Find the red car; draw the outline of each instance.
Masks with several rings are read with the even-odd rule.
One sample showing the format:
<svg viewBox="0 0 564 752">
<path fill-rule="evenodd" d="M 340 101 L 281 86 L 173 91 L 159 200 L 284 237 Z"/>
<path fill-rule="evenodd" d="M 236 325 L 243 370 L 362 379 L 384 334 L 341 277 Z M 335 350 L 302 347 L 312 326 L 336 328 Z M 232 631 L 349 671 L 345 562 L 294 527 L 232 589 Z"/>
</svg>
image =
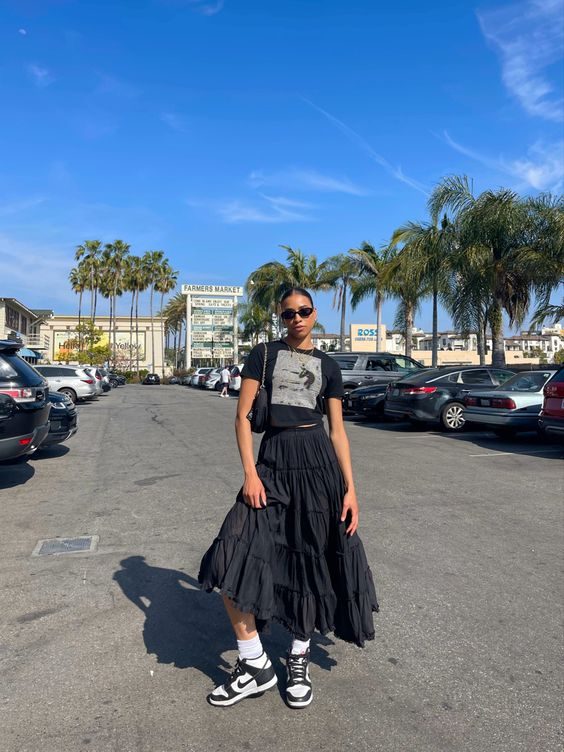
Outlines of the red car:
<svg viewBox="0 0 564 752">
<path fill-rule="evenodd" d="M 539 425 L 540 429 L 548 434 L 554 434 L 564 438 L 564 366 L 548 381 L 544 387 L 544 403 L 539 418 Z"/>
</svg>

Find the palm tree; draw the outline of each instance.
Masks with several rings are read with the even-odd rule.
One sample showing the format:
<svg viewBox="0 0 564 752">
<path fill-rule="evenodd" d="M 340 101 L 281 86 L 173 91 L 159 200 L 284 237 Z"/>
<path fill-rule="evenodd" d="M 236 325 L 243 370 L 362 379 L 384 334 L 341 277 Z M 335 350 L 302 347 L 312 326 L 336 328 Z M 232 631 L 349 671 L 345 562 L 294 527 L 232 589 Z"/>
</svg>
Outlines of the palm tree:
<svg viewBox="0 0 564 752">
<path fill-rule="evenodd" d="M 351 287 L 351 306 L 354 311 L 359 303 L 368 297 L 374 296 L 374 301 L 377 318 L 377 350 L 381 351 L 385 350 L 385 342 L 381 343 L 381 333 L 382 305 L 388 291 L 384 282 L 383 274 L 385 266 L 385 261 L 383 255 L 367 242 L 363 242 L 358 249 L 351 249 L 350 254 L 356 257 L 359 267 L 359 273 L 357 278 L 353 280 Z"/>
<path fill-rule="evenodd" d="M 160 270 L 164 257 L 164 251 L 147 251 L 142 258 L 142 263 L 150 292 L 150 307 L 151 329 L 152 363 L 154 370 L 155 364 L 154 329 L 154 323 L 153 300 L 155 290 L 155 286 L 159 277 Z"/>
<path fill-rule="evenodd" d="M 249 275 L 245 287 L 249 303 L 260 306 L 268 313 L 272 320 L 276 318 L 278 302 L 284 291 L 291 287 L 302 287 L 312 291 L 325 290 L 330 289 L 330 284 L 326 276 L 327 268 L 327 262 L 318 263 L 316 255 L 306 255 L 297 249 L 282 245 L 280 247 L 287 251 L 287 263 L 272 261 L 265 263 Z M 269 336 L 273 336 L 271 322 Z"/>
<path fill-rule="evenodd" d="M 340 350 L 344 351 L 345 347 L 346 327 L 346 314 L 347 296 L 350 294 L 351 286 L 358 277 L 360 268 L 359 262 L 355 255 L 339 254 L 329 258 L 326 262 L 326 270 L 324 278 L 330 286 L 334 288 L 333 307 L 337 307 L 340 311 Z"/>
<path fill-rule="evenodd" d="M 165 354 L 166 348 L 164 340 L 165 336 L 164 313 L 164 295 L 170 293 L 176 286 L 178 275 L 178 271 L 173 271 L 167 259 L 164 259 L 158 270 L 154 285 L 154 289 L 161 294 L 160 309 L 161 333 L 163 338 L 162 349 L 162 373 L 163 379 L 165 374 Z"/>
<path fill-rule="evenodd" d="M 473 253 L 482 260 L 481 274 L 489 296 L 488 317 L 492 338 L 492 365 L 500 367 L 505 365 L 505 352 L 503 334 L 503 310 L 507 315 L 511 326 L 521 325 L 529 308 L 534 281 L 530 268 L 523 264 L 523 259 L 533 247 L 539 251 L 543 241 L 533 232 L 535 212 L 530 203 L 521 199 L 512 190 L 485 191 L 475 198 L 472 194 L 467 177 L 452 177 L 443 179 L 433 193 L 429 202 L 430 210 L 440 215 L 445 209 L 453 212 L 460 248 L 463 253 Z"/>
<path fill-rule="evenodd" d="M 126 259 L 129 252 L 130 245 L 121 240 L 115 240 L 114 243 L 107 243 L 102 254 L 103 272 L 105 276 L 106 285 L 108 296 L 110 300 L 110 311 L 109 338 L 110 350 L 115 361 L 116 339 L 116 316 L 117 296 L 122 294 L 124 290 L 124 278 L 126 270 Z"/>
<path fill-rule="evenodd" d="M 180 292 L 170 298 L 164 308 L 164 315 L 167 328 L 172 329 L 174 333 L 175 367 L 178 367 L 178 362 L 179 346 L 182 341 L 182 331 L 186 321 L 186 297 Z"/>
<path fill-rule="evenodd" d="M 413 339 L 414 318 L 419 306 L 420 300 L 430 294 L 430 283 L 421 270 L 418 275 L 411 267 L 409 254 L 389 246 L 384 252 L 384 260 L 385 264 L 382 275 L 382 280 L 392 298 L 397 298 L 399 302 L 394 322 L 394 326 L 402 331 L 405 342 L 405 355 L 411 358 Z"/>
<path fill-rule="evenodd" d="M 82 352 L 82 300 L 84 291 L 88 288 L 88 276 L 84 267 L 83 268 L 80 264 L 72 268 L 69 274 L 69 280 L 74 293 L 79 294 L 78 313 L 78 330 L 79 352 Z"/>
<path fill-rule="evenodd" d="M 240 303 L 238 307 L 239 321 L 243 328 L 242 333 L 243 339 L 251 341 L 251 346 L 258 344 L 261 335 L 268 335 L 272 322 L 272 317 L 270 311 L 264 308 L 259 305 L 248 302 L 246 303 Z"/>
<path fill-rule="evenodd" d="M 448 219 L 445 214 L 439 224 L 439 216 L 433 215 L 430 223 L 408 222 L 396 229 L 392 236 L 391 243 L 392 247 L 403 244 L 402 253 L 407 257 L 405 267 L 406 273 L 412 272 L 416 278 L 422 278 L 429 282 L 432 299 L 432 367 L 436 367 L 438 363 L 438 306 L 439 296 L 447 291 L 447 286 L 449 254 L 453 244 L 454 236 Z"/>
<path fill-rule="evenodd" d="M 97 290 L 98 286 L 99 268 L 98 261 L 101 253 L 102 243 L 98 240 L 87 240 L 82 244 L 77 247 L 75 253 L 75 259 L 80 262 L 79 266 L 81 266 L 88 271 L 90 282 L 89 288 L 91 292 L 91 309 L 90 318 L 93 324 L 95 323 Z"/>
</svg>

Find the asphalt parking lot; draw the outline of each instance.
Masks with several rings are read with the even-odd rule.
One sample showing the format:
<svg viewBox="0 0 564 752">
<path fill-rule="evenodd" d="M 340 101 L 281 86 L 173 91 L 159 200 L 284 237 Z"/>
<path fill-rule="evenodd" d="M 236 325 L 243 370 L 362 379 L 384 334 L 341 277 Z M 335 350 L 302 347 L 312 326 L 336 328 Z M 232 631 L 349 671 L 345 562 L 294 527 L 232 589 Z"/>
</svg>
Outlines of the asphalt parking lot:
<svg viewBox="0 0 564 752">
<path fill-rule="evenodd" d="M 205 694 L 220 680 L 237 654 L 219 596 L 202 593 L 195 587 L 200 557 L 213 538 L 240 485 L 241 471 L 233 429 L 236 400 L 219 400 L 216 394 L 177 386 L 127 386 L 80 408 L 80 432 L 64 446 L 38 453 L 26 464 L 0 465 L 0 751 L 5 752 L 168 752 L 374 750 L 389 752 L 554 752 L 562 751 L 563 535 L 564 446 L 539 442 L 531 435 L 509 442 L 473 432 L 454 436 L 393 424 L 374 424 L 347 419 L 361 513 L 361 532 L 382 604 L 376 618 L 376 639 L 364 650 L 318 635 L 312 651 L 313 704 L 304 711 L 289 710 L 276 690 L 227 710 L 206 705 Z M 40 538 L 99 535 L 97 552 L 57 556 L 31 556 Z M 277 628 L 264 640 L 281 678 L 288 636 Z"/>
</svg>

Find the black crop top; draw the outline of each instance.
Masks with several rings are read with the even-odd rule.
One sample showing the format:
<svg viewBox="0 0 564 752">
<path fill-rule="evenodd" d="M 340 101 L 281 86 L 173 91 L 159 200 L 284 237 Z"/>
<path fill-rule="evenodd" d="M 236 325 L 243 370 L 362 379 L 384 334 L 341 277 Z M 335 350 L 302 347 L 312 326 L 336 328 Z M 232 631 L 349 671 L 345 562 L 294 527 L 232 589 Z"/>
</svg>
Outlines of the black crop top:
<svg viewBox="0 0 564 752">
<path fill-rule="evenodd" d="M 282 340 L 267 343 L 268 351 L 265 382 L 270 408 L 270 424 L 275 427 L 289 427 L 310 424 L 321 424 L 323 419 L 323 398 L 341 398 L 344 393 L 341 372 L 337 362 L 325 353 L 315 348 L 311 355 L 303 354 L 309 351 L 299 350 L 299 356 Z M 262 378 L 264 351 L 264 344 L 259 344 L 252 349 L 241 373 L 242 378 L 250 378 L 260 382 Z"/>
</svg>

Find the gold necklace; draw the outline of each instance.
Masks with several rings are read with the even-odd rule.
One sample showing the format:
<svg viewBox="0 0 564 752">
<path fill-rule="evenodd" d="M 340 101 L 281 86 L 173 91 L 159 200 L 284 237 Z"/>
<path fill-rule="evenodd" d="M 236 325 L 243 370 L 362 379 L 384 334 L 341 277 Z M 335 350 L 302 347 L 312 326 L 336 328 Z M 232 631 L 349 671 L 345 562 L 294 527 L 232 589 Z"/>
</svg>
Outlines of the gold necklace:
<svg viewBox="0 0 564 752">
<path fill-rule="evenodd" d="M 306 367 L 307 359 L 312 356 L 315 349 L 314 347 L 304 353 L 300 353 L 298 350 L 288 343 L 289 342 L 284 341 L 290 350 L 293 356 L 295 354 L 301 366 L 301 371 L 300 376 L 305 375 L 304 373 L 307 369 Z"/>
</svg>

